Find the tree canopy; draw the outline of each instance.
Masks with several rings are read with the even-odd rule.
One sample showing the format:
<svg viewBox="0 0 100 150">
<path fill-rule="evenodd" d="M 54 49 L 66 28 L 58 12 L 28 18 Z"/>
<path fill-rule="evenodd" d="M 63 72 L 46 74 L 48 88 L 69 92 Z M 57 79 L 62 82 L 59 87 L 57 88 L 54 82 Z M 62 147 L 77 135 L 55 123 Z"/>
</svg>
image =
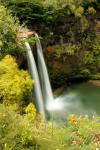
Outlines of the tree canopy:
<svg viewBox="0 0 100 150">
<path fill-rule="evenodd" d="M 9 55 L 5 55 L 7 56 L 1 60 L 0 63 L 0 101 L 6 104 L 15 104 L 15 103 L 19 105 L 21 105 L 25 103 L 25 100 L 27 100 L 29 95 L 31 94 L 32 90 L 33 83 L 27 71 L 21 70 L 19 70 L 16 62 L 14 58 Z"/>
</svg>

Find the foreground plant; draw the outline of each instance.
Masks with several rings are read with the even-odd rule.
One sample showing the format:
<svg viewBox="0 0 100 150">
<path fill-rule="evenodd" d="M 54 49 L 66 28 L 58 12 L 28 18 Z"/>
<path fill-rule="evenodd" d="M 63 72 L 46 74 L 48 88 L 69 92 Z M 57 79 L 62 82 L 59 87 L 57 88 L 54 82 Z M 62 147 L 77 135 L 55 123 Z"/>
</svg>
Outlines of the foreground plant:
<svg viewBox="0 0 100 150">
<path fill-rule="evenodd" d="M 0 101 L 7 104 L 13 104 L 17 103 L 17 104 L 21 105 L 26 102 L 24 100 L 28 98 L 28 97 L 31 93 L 32 88 L 33 84 L 33 82 L 27 71 L 21 70 L 18 68 L 16 61 L 12 56 L 8 55 L 5 58 L 0 61 Z"/>
<path fill-rule="evenodd" d="M 0 150 L 35 150 L 36 144 L 37 146 L 37 143 L 34 136 L 33 131 L 33 130 L 30 126 L 30 125 L 24 117 L 16 113 L 10 109 L 6 105 L 6 108 L 4 105 L 0 105 Z"/>
<path fill-rule="evenodd" d="M 33 104 L 30 104 L 27 108 L 26 114 L 22 115 L 18 114 L 10 108 L 10 110 L 8 106 L 0 105 L 0 149 L 5 150 L 47 150 L 49 147 L 49 150 L 95 150 L 100 149 L 100 117 L 95 116 L 91 119 L 88 118 L 88 116 L 82 117 L 78 117 L 75 115 L 71 115 L 66 123 L 66 125 L 62 127 L 60 125 L 59 127 L 54 123 L 50 122 L 46 122 L 42 119 L 40 115 L 36 115 L 35 117 L 29 117 L 27 113 L 32 113 L 33 115 Z"/>
</svg>

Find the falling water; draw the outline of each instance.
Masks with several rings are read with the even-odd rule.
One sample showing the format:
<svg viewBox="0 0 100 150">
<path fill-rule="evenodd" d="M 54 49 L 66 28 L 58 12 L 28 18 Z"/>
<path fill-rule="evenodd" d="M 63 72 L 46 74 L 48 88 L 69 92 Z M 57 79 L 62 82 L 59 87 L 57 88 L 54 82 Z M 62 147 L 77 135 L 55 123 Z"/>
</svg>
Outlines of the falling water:
<svg viewBox="0 0 100 150">
<path fill-rule="evenodd" d="M 33 80 L 35 81 L 34 88 L 34 92 L 36 101 L 36 105 L 38 112 L 43 113 L 43 115 L 45 111 L 44 110 L 43 99 L 40 85 L 39 78 L 36 66 L 35 60 L 30 46 L 27 41 L 26 43 L 25 41 L 25 45 L 27 50 L 27 57 L 30 73 L 31 75 Z"/>
<path fill-rule="evenodd" d="M 49 106 L 50 104 L 53 100 L 54 99 L 52 90 L 49 78 L 47 69 L 44 58 L 41 44 L 40 40 L 37 34 L 35 34 L 36 38 L 37 38 L 36 43 L 37 51 L 38 65 L 39 74 L 41 83 L 43 97 L 46 103 L 46 106 L 48 104 Z"/>
</svg>

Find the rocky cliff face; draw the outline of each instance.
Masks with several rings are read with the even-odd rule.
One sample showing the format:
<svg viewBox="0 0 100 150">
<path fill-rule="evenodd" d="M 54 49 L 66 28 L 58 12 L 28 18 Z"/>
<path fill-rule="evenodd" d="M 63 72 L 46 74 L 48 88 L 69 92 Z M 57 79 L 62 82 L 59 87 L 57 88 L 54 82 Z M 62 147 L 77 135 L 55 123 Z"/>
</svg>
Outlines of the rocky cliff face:
<svg viewBox="0 0 100 150">
<path fill-rule="evenodd" d="M 100 72 L 100 51 L 99 38 L 100 32 L 99 34 L 100 28 L 100 23 L 98 17 L 98 13 L 94 16 L 91 15 L 87 16 L 87 20 L 77 20 L 74 18 L 71 22 L 67 23 L 68 19 L 64 25 L 64 22 L 61 24 L 58 23 L 58 26 L 56 26 L 52 35 L 51 34 L 51 39 L 46 36 L 44 38 L 46 42 L 44 43 L 43 43 L 45 51 L 44 51 L 47 64 L 48 64 L 49 71 L 51 79 L 54 84 L 62 84 L 68 80 L 76 79 L 81 78 L 94 78 L 92 77 Z M 96 75 L 98 76 L 100 79 L 100 76 Z"/>
</svg>

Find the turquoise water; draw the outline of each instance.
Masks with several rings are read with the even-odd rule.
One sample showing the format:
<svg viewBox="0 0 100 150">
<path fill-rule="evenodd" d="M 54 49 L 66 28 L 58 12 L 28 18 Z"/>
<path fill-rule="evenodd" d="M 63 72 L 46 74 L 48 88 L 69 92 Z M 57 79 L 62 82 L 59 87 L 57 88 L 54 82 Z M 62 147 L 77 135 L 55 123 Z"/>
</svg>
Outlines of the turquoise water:
<svg viewBox="0 0 100 150">
<path fill-rule="evenodd" d="M 51 110 L 50 108 L 51 113 L 55 119 L 59 120 L 60 119 L 65 119 L 70 114 L 82 115 L 87 115 L 91 116 L 95 113 L 99 115 L 100 115 L 100 87 L 98 87 L 90 83 L 82 83 L 80 84 L 73 85 L 71 86 L 66 88 L 62 94 L 63 95 L 58 96 L 55 100 L 54 104 L 51 105 Z"/>
</svg>

